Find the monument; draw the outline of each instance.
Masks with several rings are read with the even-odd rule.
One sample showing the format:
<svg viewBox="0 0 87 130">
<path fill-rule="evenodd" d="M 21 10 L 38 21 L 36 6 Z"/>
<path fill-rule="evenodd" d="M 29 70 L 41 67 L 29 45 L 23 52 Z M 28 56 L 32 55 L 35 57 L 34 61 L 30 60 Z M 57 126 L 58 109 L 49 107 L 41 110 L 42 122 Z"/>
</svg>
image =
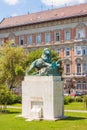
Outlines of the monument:
<svg viewBox="0 0 87 130">
<path fill-rule="evenodd" d="M 49 120 L 53 120 L 62 119 L 64 116 L 64 101 L 63 86 L 63 82 L 61 79 L 60 67 L 61 65 L 61 60 L 55 61 L 57 62 L 52 62 L 52 57 L 51 50 L 47 48 L 43 51 L 41 58 L 38 59 L 33 62 L 29 68 L 29 69 L 26 73 L 26 75 L 23 82 L 22 83 L 22 116 L 28 119 L 29 120 L 38 120 L 42 119 Z M 36 72 L 29 76 L 28 74 L 33 68 L 37 68 L 37 72 Z"/>
</svg>

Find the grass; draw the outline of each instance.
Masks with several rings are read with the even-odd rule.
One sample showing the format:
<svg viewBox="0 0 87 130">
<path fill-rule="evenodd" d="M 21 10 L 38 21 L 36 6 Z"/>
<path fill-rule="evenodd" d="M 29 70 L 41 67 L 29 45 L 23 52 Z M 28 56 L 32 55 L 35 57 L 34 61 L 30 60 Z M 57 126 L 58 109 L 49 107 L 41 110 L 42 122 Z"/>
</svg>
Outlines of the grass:
<svg viewBox="0 0 87 130">
<path fill-rule="evenodd" d="M 66 112 L 64 115 L 68 117 L 68 118 L 62 120 L 54 121 L 38 121 L 26 122 L 24 118 L 18 118 L 17 115 L 19 115 L 21 113 L 21 109 L 11 109 L 13 108 L 7 110 L 9 111 L 5 114 L 0 114 L 0 130 L 86 130 L 87 128 L 87 113 L 78 113 Z M 84 108 L 81 103 L 72 103 L 68 105 L 65 105 L 65 108 L 69 109 L 71 108 L 76 110 L 77 109 Z"/>
<path fill-rule="evenodd" d="M 17 104 L 12 104 L 11 106 L 21 107 L 23 105 L 19 103 L 15 103 Z M 10 105 L 9 104 L 9 106 L 10 106 Z"/>
<path fill-rule="evenodd" d="M 70 110 L 87 110 L 86 106 L 85 108 L 85 103 L 83 102 L 73 102 L 67 105 L 64 105 L 64 109 L 67 110 L 65 109 Z"/>
</svg>

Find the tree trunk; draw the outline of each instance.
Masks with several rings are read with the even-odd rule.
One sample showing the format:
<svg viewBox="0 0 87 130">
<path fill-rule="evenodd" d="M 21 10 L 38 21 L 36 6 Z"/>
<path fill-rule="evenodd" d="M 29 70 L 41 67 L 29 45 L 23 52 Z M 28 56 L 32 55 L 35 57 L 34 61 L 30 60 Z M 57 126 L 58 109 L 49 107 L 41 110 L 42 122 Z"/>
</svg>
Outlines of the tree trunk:
<svg viewBox="0 0 87 130">
<path fill-rule="evenodd" d="M 85 103 L 86 109 L 87 107 L 87 100 Z"/>
</svg>

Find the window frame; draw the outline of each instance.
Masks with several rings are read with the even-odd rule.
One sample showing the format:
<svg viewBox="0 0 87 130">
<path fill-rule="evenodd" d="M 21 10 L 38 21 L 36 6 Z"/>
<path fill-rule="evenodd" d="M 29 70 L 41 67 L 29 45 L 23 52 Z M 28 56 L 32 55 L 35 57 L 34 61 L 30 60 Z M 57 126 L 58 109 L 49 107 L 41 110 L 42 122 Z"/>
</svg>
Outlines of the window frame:
<svg viewBox="0 0 87 130">
<path fill-rule="evenodd" d="M 65 33 L 65 40 L 68 41 L 71 39 L 71 35 L 69 30 L 66 30 Z"/>
<path fill-rule="evenodd" d="M 77 63 L 76 65 L 77 71 L 77 75 L 81 75 L 82 68 L 81 70 L 82 67 L 81 67 L 81 63 Z M 79 64 L 80 66 L 78 66 Z"/>
<path fill-rule="evenodd" d="M 55 42 L 59 42 L 60 40 L 60 32 L 55 32 Z M 57 36 L 57 34 L 58 34 L 58 35 Z"/>
<path fill-rule="evenodd" d="M 84 29 L 77 29 L 77 38 L 80 39 L 85 37 L 85 34 Z"/>
<path fill-rule="evenodd" d="M 82 66 L 82 71 L 84 75 L 87 71 L 87 66 L 86 68 L 87 64 L 85 63 L 83 63 Z M 85 66 L 84 67 L 84 65 L 85 65 Z"/>
<path fill-rule="evenodd" d="M 87 50 L 86 46 L 83 46 L 82 49 L 82 55 L 85 56 L 87 55 Z M 84 54 L 84 52 L 85 52 L 85 53 Z"/>
<path fill-rule="evenodd" d="M 70 64 L 66 64 L 65 67 L 66 67 L 65 69 L 66 71 L 65 70 L 66 74 L 70 74 Z M 68 65 L 68 66 L 67 67 L 67 65 Z"/>
<path fill-rule="evenodd" d="M 70 51 L 70 47 L 69 47 L 65 49 L 65 56 L 70 56 Z M 69 50 L 67 50 L 68 48 Z"/>
<path fill-rule="evenodd" d="M 51 36 L 50 32 L 46 32 L 45 35 L 45 43 L 50 43 L 51 41 Z"/>
<path fill-rule="evenodd" d="M 32 45 L 33 41 L 32 43 L 32 35 L 28 35 L 27 38 L 27 43 L 28 45 Z"/>
<path fill-rule="evenodd" d="M 36 37 L 36 42 L 37 44 L 41 44 L 41 34 L 37 34 Z"/>
<path fill-rule="evenodd" d="M 19 45 L 22 46 L 24 45 L 24 36 L 20 36 L 19 41 Z M 21 43 L 22 43 L 22 44 L 21 45 Z"/>
<path fill-rule="evenodd" d="M 79 46 L 76 46 L 76 55 L 82 55 L 82 48 L 79 44 Z"/>
</svg>

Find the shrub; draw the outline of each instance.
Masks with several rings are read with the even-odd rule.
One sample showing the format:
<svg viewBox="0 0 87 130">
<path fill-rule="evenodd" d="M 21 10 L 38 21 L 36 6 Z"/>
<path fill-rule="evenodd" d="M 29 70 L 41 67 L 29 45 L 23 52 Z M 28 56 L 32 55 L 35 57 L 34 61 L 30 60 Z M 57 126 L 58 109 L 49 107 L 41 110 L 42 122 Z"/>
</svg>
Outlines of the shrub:
<svg viewBox="0 0 87 130">
<path fill-rule="evenodd" d="M 7 105 L 5 104 L 9 104 L 9 102 L 13 102 L 13 95 L 11 91 L 9 91 L 9 90 L 5 85 L 1 85 L 3 86 L 0 86 L 0 104 Z"/>
<path fill-rule="evenodd" d="M 64 96 L 64 104 L 67 105 L 69 103 L 66 96 Z"/>
<path fill-rule="evenodd" d="M 22 101 L 22 97 L 19 95 L 14 95 L 14 103 L 13 101 L 14 105 L 16 103 L 21 103 Z"/>
<path fill-rule="evenodd" d="M 75 97 L 75 101 L 78 102 L 83 102 L 83 100 L 81 96 L 77 96 L 79 97 Z"/>
<path fill-rule="evenodd" d="M 70 103 L 74 101 L 74 100 L 75 99 L 70 96 L 64 96 L 64 104 L 66 104 Z"/>
</svg>

